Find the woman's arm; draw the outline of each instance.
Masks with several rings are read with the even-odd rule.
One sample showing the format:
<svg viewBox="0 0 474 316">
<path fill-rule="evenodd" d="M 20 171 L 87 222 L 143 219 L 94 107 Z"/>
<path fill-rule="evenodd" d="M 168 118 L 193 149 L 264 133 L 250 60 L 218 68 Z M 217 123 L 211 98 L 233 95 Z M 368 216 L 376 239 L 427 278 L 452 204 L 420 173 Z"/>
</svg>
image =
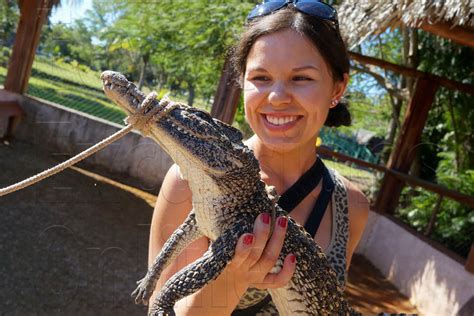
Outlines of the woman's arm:
<svg viewBox="0 0 474 316">
<path fill-rule="evenodd" d="M 193 294 L 176 303 L 175 310 L 178 315 L 229 315 L 235 308 L 243 294 L 250 285 L 265 288 L 281 287 L 289 281 L 294 271 L 295 265 L 289 255 L 286 259 L 283 268 L 277 275 L 268 273 L 274 265 L 281 250 L 286 228 L 276 225 L 274 233 L 269 240 L 270 225 L 267 221 L 265 216 L 259 215 L 255 222 L 253 234 L 245 234 L 240 237 L 232 263 L 228 265 L 217 279 Z M 150 265 L 174 230 L 183 222 L 192 209 L 191 198 L 191 192 L 186 181 L 180 178 L 179 168 L 175 165 L 170 168 L 165 178 L 158 197 L 153 215 L 150 232 L 149 260 Z M 208 247 L 208 238 L 200 238 L 188 246 L 163 272 L 158 282 L 157 287 L 150 301 L 151 306 L 157 293 L 168 279 L 185 266 L 202 256 Z"/>
</svg>

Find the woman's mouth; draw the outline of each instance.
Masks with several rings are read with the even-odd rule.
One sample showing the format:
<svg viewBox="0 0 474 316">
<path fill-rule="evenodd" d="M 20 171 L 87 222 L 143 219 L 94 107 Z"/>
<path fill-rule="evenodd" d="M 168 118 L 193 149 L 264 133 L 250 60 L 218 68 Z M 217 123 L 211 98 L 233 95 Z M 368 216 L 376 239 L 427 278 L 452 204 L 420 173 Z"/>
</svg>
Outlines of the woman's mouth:
<svg viewBox="0 0 474 316">
<path fill-rule="evenodd" d="M 293 127 L 302 116 L 290 115 L 278 115 L 266 114 L 262 114 L 263 120 L 265 124 L 265 126 L 271 130 L 278 131 L 284 131 L 289 129 Z"/>
</svg>

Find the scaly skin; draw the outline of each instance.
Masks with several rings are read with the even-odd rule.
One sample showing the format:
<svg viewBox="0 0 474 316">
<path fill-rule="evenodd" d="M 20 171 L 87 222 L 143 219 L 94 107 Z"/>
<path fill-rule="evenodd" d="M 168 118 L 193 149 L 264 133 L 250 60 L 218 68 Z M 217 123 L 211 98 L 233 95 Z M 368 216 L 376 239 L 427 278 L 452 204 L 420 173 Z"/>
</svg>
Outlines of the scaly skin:
<svg viewBox="0 0 474 316">
<path fill-rule="evenodd" d="M 154 95 L 147 97 L 121 74 L 109 71 L 101 75 L 106 95 L 130 114 L 129 120 L 138 129 L 161 145 L 179 166 L 183 175 L 187 179 L 193 194 L 193 210 L 185 221 L 171 236 L 133 294 L 137 303 L 147 304 L 162 271 L 190 242 L 205 235 L 212 241 L 209 249 L 201 258 L 184 268 L 168 280 L 153 302 L 150 315 L 174 315 L 173 307 L 176 301 L 195 292 L 217 277 L 233 257 L 238 238 L 244 233 L 252 232 L 254 220 L 260 213 L 274 209 L 273 220 L 278 216 L 288 214 L 271 200 L 259 175 L 259 165 L 252 152 L 242 142 L 242 134 L 236 129 L 213 118 L 206 112 L 166 100 L 156 101 Z M 268 290 L 281 315 L 299 315 L 356 314 L 344 298 L 344 294 L 336 275 L 321 249 L 304 229 L 289 217 L 286 238 L 274 270 L 281 270 L 284 257 L 291 252 L 298 258 L 296 270 L 290 282 L 284 288 Z"/>
</svg>

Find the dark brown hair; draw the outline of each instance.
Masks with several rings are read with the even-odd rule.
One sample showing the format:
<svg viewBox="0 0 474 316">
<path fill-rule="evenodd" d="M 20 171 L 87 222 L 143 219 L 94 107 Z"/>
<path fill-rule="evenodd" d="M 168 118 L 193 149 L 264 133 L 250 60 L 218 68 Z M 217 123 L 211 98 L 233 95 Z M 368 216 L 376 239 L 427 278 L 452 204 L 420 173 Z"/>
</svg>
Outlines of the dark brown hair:
<svg viewBox="0 0 474 316">
<path fill-rule="evenodd" d="M 300 12 L 292 8 L 285 8 L 274 13 L 257 19 L 249 23 L 246 27 L 239 41 L 233 48 L 231 52 L 231 59 L 236 73 L 241 84 L 245 69 L 248 55 L 252 46 L 259 37 L 265 35 L 274 33 L 282 30 L 289 29 L 307 37 L 315 46 L 321 54 L 330 69 L 334 81 L 342 81 L 344 73 L 349 73 L 350 63 L 345 44 L 342 40 L 340 35 L 331 22 L 320 19 Z M 351 123 L 351 116 L 349 112 L 347 103 L 340 101 L 336 107 L 330 109 L 326 120 L 325 125 L 331 127 L 335 127 L 343 125 L 349 126 Z"/>
</svg>

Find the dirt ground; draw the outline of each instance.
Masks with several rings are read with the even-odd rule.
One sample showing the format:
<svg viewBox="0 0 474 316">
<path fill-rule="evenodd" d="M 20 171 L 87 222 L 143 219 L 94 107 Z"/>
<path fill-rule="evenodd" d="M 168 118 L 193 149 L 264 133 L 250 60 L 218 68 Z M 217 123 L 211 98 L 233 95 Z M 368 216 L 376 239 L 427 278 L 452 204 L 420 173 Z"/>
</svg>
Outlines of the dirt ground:
<svg viewBox="0 0 474 316">
<path fill-rule="evenodd" d="M 80 165 L 80 168 L 69 169 L 28 188 L 0 198 L 0 279 L 2 283 L 0 290 L 0 315 L 145 315 L 146 308 L 135 305 L 130 297 L 136 281 L 142 277 L 146 267 L 149 226 L 155 198 L 153 194 L 136 189 L 140 185 L 132 180 L 114 175 L 107 175 L 96 169 Z M 363 257 L 356 256 L 350 269 L 347 293 L 350 302 L 365 315 L 383 313 L 417 313 L 412 305 Z M 8 145 L 0 144 L 0 187 L 4 187 L 31 176 L 50 167 L 67 158 L 32 146 L 23 142 L 15 141 Z"/>
</svg>

